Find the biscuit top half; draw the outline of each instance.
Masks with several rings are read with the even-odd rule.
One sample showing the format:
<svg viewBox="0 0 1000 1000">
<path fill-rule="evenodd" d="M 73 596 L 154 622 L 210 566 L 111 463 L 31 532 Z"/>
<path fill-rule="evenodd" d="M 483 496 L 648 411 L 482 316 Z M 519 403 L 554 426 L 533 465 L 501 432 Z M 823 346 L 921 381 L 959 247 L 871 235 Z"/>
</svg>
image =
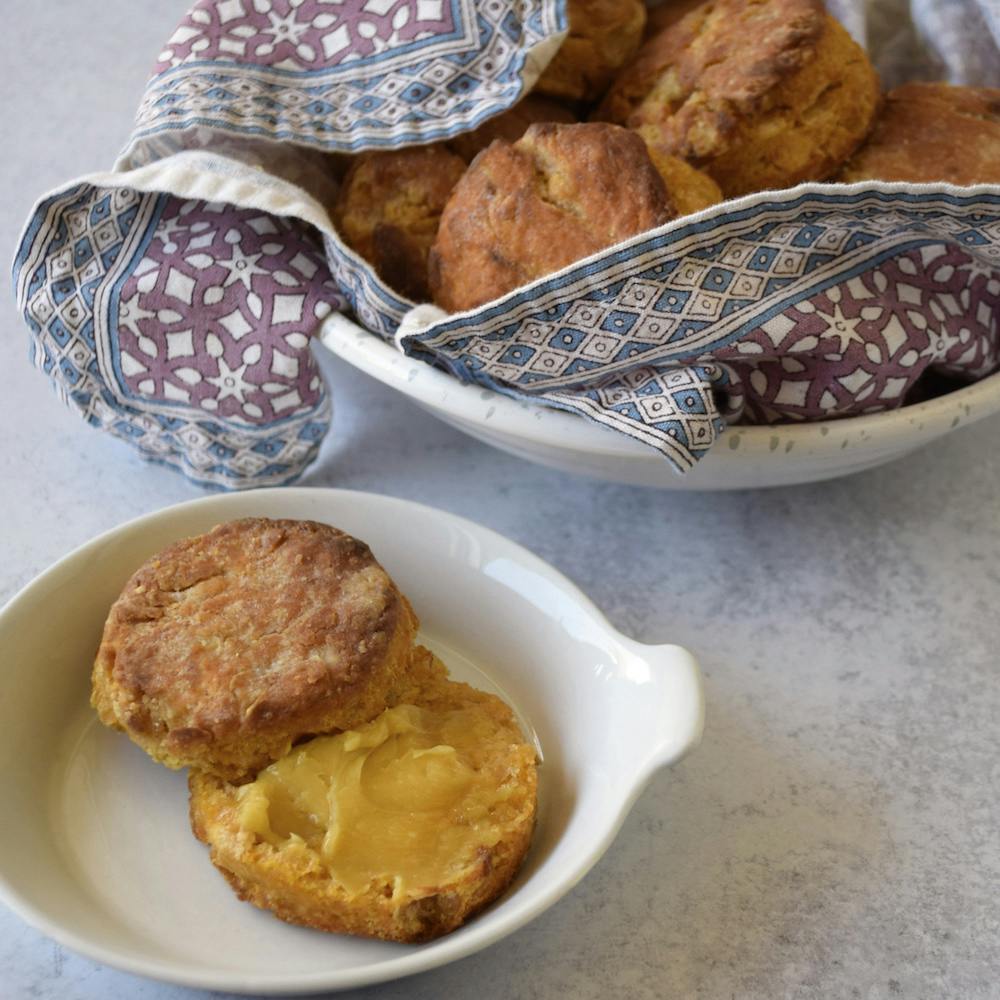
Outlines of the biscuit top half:
<svg viewBox="0 0 1000 1000">
<path fill-rule="evenodd" d="M 514 145 L 498 140 L 478 155 L 457 186 L 444 210 L 438 235 L 429 257 L 430 286 L 436 303 L 451 312 L 471 309 L 616 243 L 669 221 L 676 213 L 668 193 L 639 135 L 605 123 L 569 124 L 543 123 L 532 125 Z"/>
<path fill-rule="evenodd" d="M 630 65 L 619 76 L 599 108 L 597 118 L 635 126 L 662 118 L 664 106 L 677 118 L 675 129 L 686 134 L 693 130 L 691 155 L 712 155 L 716 132 L 733 127 L 728 119 L 752 113 L 760 100 L 788 75 L 804 65 L 824 30 L 825 14 L 820 0 L 773 0 L 749 4 L 744 0 L 720 0 L 702 5 L 643 45 Z"/>
<path fill-rule="evenodd" d="M 144 564 L 131 578 L 109 614 L 94 671 L 94 703 L 105 723 L 124 729 L 151 754 L 170 766 L 193 765 L 234 778 L 281 755 L 300 735 L 349 727 L 376 715 L 390 703 L 406 669 L 416 621 L 406 601 L 365 544 L 332 527 L 314 522 L 250 518 L 223 524 L 207 534 L 179 541 Z"/>
</svg>

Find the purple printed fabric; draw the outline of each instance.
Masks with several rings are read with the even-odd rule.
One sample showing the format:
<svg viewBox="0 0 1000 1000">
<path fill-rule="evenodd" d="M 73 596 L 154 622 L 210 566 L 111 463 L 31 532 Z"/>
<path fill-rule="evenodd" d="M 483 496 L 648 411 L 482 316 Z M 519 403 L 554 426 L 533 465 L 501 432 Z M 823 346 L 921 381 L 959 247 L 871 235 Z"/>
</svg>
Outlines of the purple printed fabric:
<svg viewBox="0 0 1000 1000">
<path fill-rule="evenodd" d="M 905 254 L 800 302 L 750 332 L 740 343 L 714 352 L 714 358 L 732 370 L 733 383 L 741 387 L 747 416 L 752 423 L 770 423 L 876 412 L 901 405 L 911 389 L 928 368 L 969 381 L 991 374 L 1000 364 L 997 318 L 1000 314 L 1000 270 L 984 266 L 964 250 L 945 244 L 932 244 Z"/>
<path fill-rule="evenodd" d="M 308 348 L 310 337 L 324 317 L 343 304 L 315 240 L 299 227 L 269 215 L 168 198 L 145 251 L 119 292 L 118 345 L 124 387 L 136 398 L 189 404 L 215 417 L 262 426 L 299 412 L 316 410 L 324 391 Z"/>
<path fill-rule="evenodd" d="M 330 403 L 310 350 L 310 342 L 324 316 L 345 304 L 332 282 L 317 241 L 304 227 L 258 211 L 84 184 L 42 202 L 21 246 L 16 267 L 17 295 L 33 335 L 32 360 L 52 379 L 61 397 L 88 421 L 135 446 L 145 458 L 177 467 L 196 481 L 215 486 L 276 485 L 293 480 L 315 456 L 330 422 Z"/>
<path fill-rule="evenodd" d="M 441 0 L 348 0 L 337 5 L 310 0 L 283 5 L 256 4 L 239 0 L 200 0 L 183 19 L 158 58 L 154 72 L 158 74 L 187 62 L 220 60 L 256 66 L 271 66 L 292 71 L 329 69 L 345 62 L 375 56 L 408 42 L 419 41 L 455 31 L 453 6 Z"/>
<path fill-rule="evenodd" d="M 811 185 L 744 199 L 635 237 L 609 254 L 597 255 L 477 310 L 451 318 L 426 314 L 418 330 L 405 323 L 397 339 L 407 354 L 442 365 L 461 379 L 574 412 L 654 446 L 681 472 L 708 452 L 728 423 L 816 420 L 897 408 L 923 373 L 931 369 L 969 381 L 994 371 L 1000 362 L 1000 192 L 953 189 L 913 194 L 902 184 L 862 187 Z"/>
<path fill-rule="evenodd" d="M 198 0 L 165 45 L 145 93 L 131 139 L 113 174 L 75 183 L 40 202 L 25 230 L 14 266 L 19 304 L 33 333 L 32 358 L 83 418 L 136 446 L 145 457 L 176 466 L 198 482 L 230 489 L 291 482 L 315 456 L 330 419 L 329 399 L 309 349 L 311 339 L 331 309 L 367 309 L 374 327 L 390 335 L 408 304 L 395 298 L 337 239 L 327 213 L 337 186 L 328 153 L 422 142 L 466 131 L 511 106 L 530 87 L 566 30 L 564 3 L 545 0 L 467 2 L 463 0 Z M 320 232 L 340 253 L 326 259 Z"/>
<path fill-rule="evenodd" d="M 437 141 L 470 129 L 513 105 L 528 89 L 554 51 L 566 28 L 564 0 L 524 0 L 516 6 L 502 0 L 351 0 L 337 4 L 309 0 L 199 0 L 161 52 L 139 109 L 132 139 L 117 165 L 123 169 L 149 162 L 181 149 L 211 146 L 217 134 L 278 140 L 336 153 Z"/>
</svg>

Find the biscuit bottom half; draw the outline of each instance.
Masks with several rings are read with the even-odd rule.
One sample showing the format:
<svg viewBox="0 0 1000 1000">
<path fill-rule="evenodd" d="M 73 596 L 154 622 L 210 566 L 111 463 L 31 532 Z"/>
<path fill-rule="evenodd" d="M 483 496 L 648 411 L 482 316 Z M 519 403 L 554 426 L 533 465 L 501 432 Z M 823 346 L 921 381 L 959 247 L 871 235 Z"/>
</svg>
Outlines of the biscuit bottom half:
<svg viewBox="0 0 1000 1000">
<path fill-rule="evenodd" d="M 449 680 L 444 665 L 419 647 L 414 656 L 415 681 L 407 699 L 359 728 L 307 741 L 259 773 L 255 781 L 237 786 L 204 772 L 192 771 L 189 781 L 192 829 L 210 847 L 211 859 L 242 899 L 269 910 L 282 920 L 323 930 L 407 942 L 427 940 L 449 932 L 502 893 L 519 869 L 530 844 L 536 812 L 537 773 L 535 749 L 526 743 L 508 706 L 497 697 Z"/>
</svg>

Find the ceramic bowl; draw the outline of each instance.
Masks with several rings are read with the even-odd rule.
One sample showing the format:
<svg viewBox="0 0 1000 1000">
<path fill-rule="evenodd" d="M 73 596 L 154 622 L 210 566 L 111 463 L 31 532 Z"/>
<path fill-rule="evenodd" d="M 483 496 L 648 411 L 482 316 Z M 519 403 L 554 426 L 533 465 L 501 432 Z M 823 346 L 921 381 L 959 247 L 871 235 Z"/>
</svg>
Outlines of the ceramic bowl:
<svg viewBox="0 0 1000 1000">
<path fill-rule="evenodd" d="M 466 520 L 400 499 L 324 489 L 284 489 L 210 497 L 142 517 L 94 539 L 39 576 L 0 612 L 0 634 L 6 695 L 0 702 L 0 802 L 0 897 L 34 926 L 77 952 L 129 972 L 196 987 L 257 994 L 328 991 L 383 981 L 438 966 L 481 949 L 535 918 L 579 881 L 605 850 L 652 772 L 677 760 L 699 740 L 704 712 L 698 669 L 691 655 L 676 646 L 644 646 L 616 632 L 578 589 L 546 564 L 509 540 Z M 530 853 L 514 884 L 499 901 L 453 934 L 423 946 L 408 946 L 336 936 L 290 926 L 236 899 L 188 829 L 186 777 L 157 765 L 124 736 L 101 727 L 88 704 L 90 667 L 108 608 L 138 564 L 166 544 L 229 519 L 249 515 L 316 519 L 336 525 L 365 540 L 413 603 L 422 621 L 420 638 L 444 659 L 455 677 L 500 694 L 511 704 L 542 755 L 538 824 Z"/>
<path fill-rule="evenodd" d="M 399 391 L 447 423 L 491 445 L 534 462 L 606 480 L 673 490 L 720 490 L 783 486 L 834 478 L 876 467 L 932 442 L 958 428 L 1000 411 L 1000 373 L 927 402 L 877 414 L 814 423 L 730 428 L 695 468 L 683 475 L 677 474 L 662 456 L 649 446 L 569 413 L 512 399 L 476 385 L 461 384 L 455 377 L 407 356 L 338 313 L 327 320 L 319 338 L 325 346 L 343 360 Z"/>
</svg>

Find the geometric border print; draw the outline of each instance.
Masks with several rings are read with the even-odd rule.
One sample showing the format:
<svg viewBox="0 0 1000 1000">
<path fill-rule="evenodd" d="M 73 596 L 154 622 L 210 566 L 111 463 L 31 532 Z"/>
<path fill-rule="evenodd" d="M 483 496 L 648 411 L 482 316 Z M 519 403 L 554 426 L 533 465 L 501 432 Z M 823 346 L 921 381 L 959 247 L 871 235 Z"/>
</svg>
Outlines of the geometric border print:
<svg viewBox="0 0 1000 1000">
<path fill-rule="evenodd" d="M 187 15 L 160 55 L 156 74 L 147 86 L 129 146 L 119 165 L 136 166 L 193 144 L 202 145 L 211 131 L 298 143 L 329 151 L 349 152 L 440 140 L 470 129 L 511 106 L 530 86 L 566 31 L 565 0 L 530 0 L 514 5 L 501 0 L 345 0 L 337 5 L 314 0 L 201 0 Z"/>
<path fill-rule="evenodd" d="M 442 365 L 458 377 L 522 398 L 548 401 L 655 446 L 681 471 L 704 455 L 728 421 L 813 420 L 898 407 L 921 374 L 930 368 L 972 380 L 995 370 L 1000 362 L 1000 196 L 993 193 L 911 193 L 892 189 L 856 191 L 827 187 L 768 194 L 734 210 L 724 207 L 697 222 L 676 221 L 534 283 L 480 309 L 398 336 L 405 353 Z"/>
<path fill-rule="evenodd" d="M 123 394 L 174 409 L 192 406 L 209 416 L 238 425 L 278 425 L 283 419 L 317 405 L 321 383 L 308 343 L 327 314 L 345 304 L 328 274 L 318 241 L 309 229 L 281 217 L 199 201 L 166 198 L 150 242 L 117 295 L 117 336 L 112 339 L 115 382 Z"/>
</svg>

